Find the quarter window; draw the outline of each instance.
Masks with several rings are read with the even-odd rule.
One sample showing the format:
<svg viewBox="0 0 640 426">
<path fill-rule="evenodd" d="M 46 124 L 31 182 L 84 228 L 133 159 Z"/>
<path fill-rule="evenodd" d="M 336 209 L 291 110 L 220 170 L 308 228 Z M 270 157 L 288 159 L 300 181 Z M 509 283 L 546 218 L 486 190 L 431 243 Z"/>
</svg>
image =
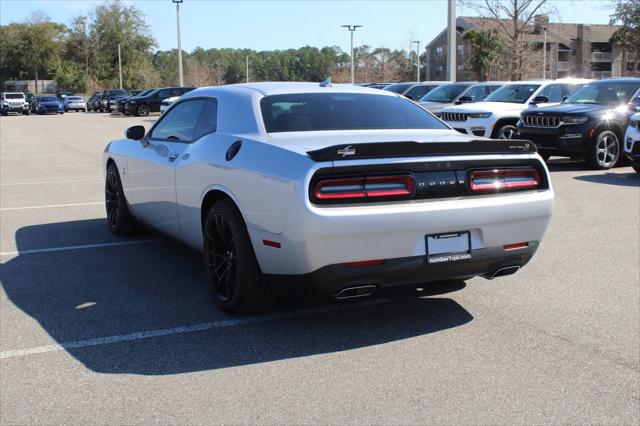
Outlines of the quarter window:
<svg viewBox="0 0 640 426">
<path fill-rule="evenodd" d="M 152 131 L 151 138 L 158 139 L 163 139 L 175 141 L 190 142 L 194 139 L 197 121 L 198 122 L 205 100 L 199 99 L 182 102 L 174 107 L 164 115 L 163 115 L 158 123 Z"/>
<path fill-rule="evenodd" d="M 204 136 L 217 130 L 217 99 L 206 99 L 204 103 L 194 130 L 193 140 L 196 140 Z"/>
</svg>

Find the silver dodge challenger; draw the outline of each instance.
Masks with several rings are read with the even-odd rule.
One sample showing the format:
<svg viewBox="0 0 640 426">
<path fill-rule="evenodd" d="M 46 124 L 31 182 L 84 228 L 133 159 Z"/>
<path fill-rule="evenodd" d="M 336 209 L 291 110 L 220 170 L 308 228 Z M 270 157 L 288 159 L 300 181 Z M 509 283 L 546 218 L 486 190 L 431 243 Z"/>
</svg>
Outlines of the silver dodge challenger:
<svg viewBox="0 0 640 426">
<path fill-rule="evenodd" d="M 111 141 L 104 150 L 105 194 L 108 225 L 115 234 L 131 233 L 140 223 L 203 251 L 207 282 L 219 307 L 226 312 L 249 313 L 268 309 L 279 286 L 291 285 L 318 290 L 339 299 L 368 296 L 380 288 L 483 276 L 490 279 L 514 273 L 532 258 L 542 239 L 552 214 L 554 196 L 547 168 L 533 145 L 527 141 L 480 139 L 458 133 L 413 102 L 388 91 L 325 83 L 260 83 L 201 88 L 184 95 L 169 108 L 148 131 L 139 125 L 128 128 L 125 139 Z"/>
</svg>

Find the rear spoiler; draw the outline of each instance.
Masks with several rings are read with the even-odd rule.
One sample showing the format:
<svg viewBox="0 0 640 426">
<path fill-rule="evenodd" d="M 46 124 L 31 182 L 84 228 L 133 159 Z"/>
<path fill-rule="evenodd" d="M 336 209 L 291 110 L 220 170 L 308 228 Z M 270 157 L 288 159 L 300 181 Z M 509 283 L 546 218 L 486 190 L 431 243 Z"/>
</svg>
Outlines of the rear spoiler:
<svg viewBox="0 0 640 426">
<path fill-rule="evenodd" d="M 526 140 L 476 140 L 456 142 L 417 142 L 413 141 L 372 143 L 342 144 L 307 152 L 308 157 L 317 162 L 324 161 L 386 158 L 431 156 L 497 154 L 532 154 L 537 152 L 535 144 Z"/>
</svg>

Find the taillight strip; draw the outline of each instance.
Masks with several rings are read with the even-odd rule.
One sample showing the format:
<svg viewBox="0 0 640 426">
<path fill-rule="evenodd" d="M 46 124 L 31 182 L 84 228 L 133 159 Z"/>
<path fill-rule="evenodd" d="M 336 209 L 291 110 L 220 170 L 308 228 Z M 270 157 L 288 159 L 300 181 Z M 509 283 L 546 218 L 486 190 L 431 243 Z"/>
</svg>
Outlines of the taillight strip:
<svg viewBox="0 0 640 426">
<path fill-rule="evenodd" d="M 541 181 L 539 171 L 535 169 L 495 169 L 491 170 L 474 171 L 470 173 L 470 187 L 472 191 L 497 191 L 505 189 L 517 189 L 534 188 L 539 186 Z"/>
<path fill-rule="evenodd" d="M 414 194 L 414 181 L 412 176 L 408 175 L 400 175 L 398 176 L 379 176 L 352 178 L 345 178 L 322 180 L 316 183 L 314 191 L 315 196 L 318 200 L 370 198 L 402 196 Z"/>
</svg>

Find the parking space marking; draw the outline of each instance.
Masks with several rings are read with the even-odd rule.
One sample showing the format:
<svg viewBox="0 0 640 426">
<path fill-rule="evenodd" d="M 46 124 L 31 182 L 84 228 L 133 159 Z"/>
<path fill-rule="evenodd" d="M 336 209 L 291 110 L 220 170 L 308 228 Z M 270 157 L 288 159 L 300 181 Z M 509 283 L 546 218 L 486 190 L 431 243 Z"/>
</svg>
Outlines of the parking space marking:
<svg viewBox="0 0 640 426">
<path fill-rule="evenodd" d="M 31 254 L 76 250 L 100 248 L 115 246 L 129 245 L 149 243 L 162 241 L 162 239 L 148 239 L 146 240 L 140 240 L 120 241 L 105 243 L 89 244 L 83 245 L 65 246 L 46 248 L 25 250 L 6 252 L 0 252 L 0 256 L 7 256 Z"/>
<path fill-rule="evenodd" d="M 289 312 L 244 318 L 228 319 L 185 326 L 136 332 L 129 334 L 94 338 L 44 346 L 0 352 L 0 359 L 5 359 L 65 350 L 82 348 L 144 339 L 216 329 L 298 317 L 321 313 L 371 306 L 390 302 L 390 299 L 375 299 L 373 300 L 340 305 L 332 305 Z"/>
<path fill-rule="evenodd" d="M 79 203 L 68 204 L 48 205 L 34 206 L 16 207 L 4 208 L 0 208 L 0 211 L 9 211 L 24 210 L 35 209 L 52 208 L 69 207 L 82 206 L 97 205 L 104 204 L 104 200 L 99 202 Z"/>
<path fill-rule="evenodd" d="M 104 178 L 100 177 L 97 177 L 95 178 L 85 179 L 69 180 L 47 181 L 26 182 L 8 183 L 1 183 L 0 186 L 10 186 L 31 185 L 57 184 L 60 183 L 70 183 L 85 182 L 100 181 Z"/>
</svg>

